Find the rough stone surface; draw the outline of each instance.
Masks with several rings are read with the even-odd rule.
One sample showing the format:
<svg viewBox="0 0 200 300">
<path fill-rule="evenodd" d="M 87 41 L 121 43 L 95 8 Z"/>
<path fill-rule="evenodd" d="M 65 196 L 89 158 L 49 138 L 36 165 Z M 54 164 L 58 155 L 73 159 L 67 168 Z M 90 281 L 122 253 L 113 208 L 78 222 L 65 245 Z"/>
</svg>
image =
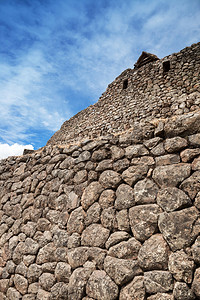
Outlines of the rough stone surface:
<svg viewBox="0 0 200 300">
<path fill-rule="evenodd" d="M 152 176 L 156 183 L 161 187 L 177 186 L 180 183 L 190 175 L 191 170 L 191 166 L 188 164 L 183 164 L 182 163 L 178 164 L 165 166 L 160 166 L 155 169 Z"/>
<path fill-rule="evenodd" d="M 142 271 L 138 265 L 138 263 L 136 260 L 132 260 L 120 259 L 108 256 L 105 259 L 104 264 L 104 268 L 107 274 L 114 280 L 116 284 L 121 285 L 125 283 L 130 281 L 134 276 L 139 275 L 143 272 Z"/>
<path fill-rule="evenodd" d="M 145 298 L 146 292 L 145 294 L 144 280 L 142 276 L 135 276 L 133 280 L 128 284 L 121 289 L 120 293 L 119 300 L 145 300 Z"/>
<path fill-rule="evenodd" d="M 150 237 L 151 235 L 155 233 L 157 229 L 158 219 L 159 214 L 163 212 L 162 211 L 160 207 L 156 204 L 149 204 L 147 205 L 143 205 L 137 206 L 130 208 L 129 213 L 129 214 L 131 229 L 133 233 L 134 237 L 140 241 L 144 241 Z"/>
<path fill-rule="evenodd" d="M 88 281 L 86 288 L 86 292 L 88 296 L 98 300 L 112 300 L 117 299 L 118 295 L 118 287 L 111 279 L 106 273 L 105 271 L 99 271 L 97 270 L 93 272 Z"/>
<path fill-rule="evenodd" d="M 92 224 L 84 230 L 82 234 L 81 243 L 83 246 L 102 247 L 104 246 L 109 236 L 109 233 L 110 231 L 99 224 Z"/>
<path fill-rule="evenodd" d="M 173 288 L 173 279 L 171 274 L 167 271 L 150 271 L 144 273 L 144 283 L 147 293 L 153 294 L 159 292 L 167 292 L 172 290 Z"/>
<path fill-rule="evenodd" d="M 43 148 L 31 151 L 25 150 L 23 155 L 0 160 L 0 299 L 29 300 L 75 300 L 122 299 L 155 300 L 196 299 L 200 298 L 199 285 L 200 243 L 199 239 L 200 225 L 199 213 L 200 209 L 200 95 L 199 75 L 200 65 L 200 42 L 184 49 L 165 58 L 154 60 L 155 56 L 147 53 L 145 58 L 143 53 L 133 69 L 127 69 L 110 84 L 97 103 L 92 105 L 64 123 L 60 129 Z M 166 61 L 169 61 L 170 71 L 165 69 Z"/>
<path fill-rule="evenodd" d="M 173 251 L 179 250 L 185 247 L 190 246 L 195 239 L 199 233 L 200 228 L 199 217 L 199 212 L 193 207 L 187 208 L 176 212 L 164 213 L 160 214 L 158 224 L 160 230 L 166 240 Z"/>
<path fill-rule="evenodd" d="M 136 183 L 134 187 L 134 195 L 136 204 L 146 204 L 155 203 L 156 201 L 156 197 L 158 190 L 158 186 L 151 180 L 147 178 Z"/>
<path fill-rule="evenodd" d="M 147 240 L 146 240 L 140 249 L 138 255 L 138 259 L 140 267 L 144 270 L 166 270 L 168 265 L 169 248 L 167 244 L 163 238 L 161 234 L 156 234 L 151 237 Z"/>
<path fill-rule="evenodd" d="M 164 211 L 169 212 L 186 207 L 191 205 L 191 201 L 189 197 L 181 190 L 175 187 L 169 187 L 167 188 L 162 189 L 158 192 L 157 199 L 157 203 Z"/>
<path fill-rule="evenodd" d="M 182 250 L 176 252 L 171 254 L 169 257 L 169 270 L 173 275 L 174 278 L 178 281 L 184 281 L 187 283 L 191 283 L 192 281 L 194 265 L 194 261 Z"/>
</svg>

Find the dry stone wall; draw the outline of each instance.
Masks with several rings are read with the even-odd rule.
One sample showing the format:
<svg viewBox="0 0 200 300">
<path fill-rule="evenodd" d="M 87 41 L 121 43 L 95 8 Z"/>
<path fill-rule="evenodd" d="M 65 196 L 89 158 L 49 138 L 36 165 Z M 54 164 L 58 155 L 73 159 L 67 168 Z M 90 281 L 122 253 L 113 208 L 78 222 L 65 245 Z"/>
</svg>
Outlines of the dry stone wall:
<svg viewBox="0 0 200 300">
<path fill-rule="evenodd" d="M 130 299 L 145 300 L 200 299 L 200 161 L 200 112 L 193 112 L 160 122 L 156 125 L 151 124 L 135 128 L 119 135 L 111 135 L 94 140 L 85 140 L 76 145 L 70 146 L 48 145 L 40 151 L 18 157 L 11 157 L 0 162 L 0 299 L 19 300 L 51 299 L 92 300 L 126 300 Z"/>
<path fill-rule="evenodd" d="M 199 108 L 200 100 L 200 42 L 184 49 L 177 53 L 168 56 L 162 59 L 147 64 L 138 69 L 127 69 L 109 85 L 106 91 L 100 98 L 96 104 L 90 106 L 77 114 L 63 124 L 60 130 L 56 132 L 47 144 L 62 144 L 68 142 L 78 141 L 86 137 L 95 138 L 95 137 L 123 131 L 136 126 L 138 122 L 148 122 L 155 118 L 164 118 L 182 114 L 194 111 Z M 163 65 L 166 61 L 171 65 L 169 70 L 165 71 Z M 128 84 L 126 89 L 123 89 L 125 79 Z"/>
</svg>

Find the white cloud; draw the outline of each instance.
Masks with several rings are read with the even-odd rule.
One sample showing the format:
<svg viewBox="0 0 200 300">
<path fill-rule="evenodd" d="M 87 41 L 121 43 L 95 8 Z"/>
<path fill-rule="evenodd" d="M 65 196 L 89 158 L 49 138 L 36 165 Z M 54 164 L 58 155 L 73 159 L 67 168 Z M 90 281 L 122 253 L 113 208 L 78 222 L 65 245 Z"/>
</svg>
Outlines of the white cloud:
<svg viewBox="0 0 200 300">
<path fill-rule="evenodd" d="M 0 144 L 0 159 L 3 159 L 8 157 L 9 156 L 15 156 L 22 155 L 24 150 L 24 149 L 28 149 L 32 150 L 34 149 L 32 145 L 21 145 L 17 143 L 16 143 L 12 145 L 1 143 Z"/>
</svg>

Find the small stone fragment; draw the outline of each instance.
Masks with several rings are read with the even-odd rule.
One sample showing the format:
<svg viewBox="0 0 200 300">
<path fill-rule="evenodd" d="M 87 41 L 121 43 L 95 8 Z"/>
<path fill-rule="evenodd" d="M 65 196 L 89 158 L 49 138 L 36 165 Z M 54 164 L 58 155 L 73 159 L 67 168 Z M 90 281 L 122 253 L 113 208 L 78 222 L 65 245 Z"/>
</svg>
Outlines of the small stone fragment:
<svg viewBox="0 0 200 300">
<path fill-rule="evenodd" d="M 200 268 L 197 268 L 194 274 L 194 279 L 192 285 L 192 290 L 197 297 L 198 299 L 200 296 Z"/>
</svg>

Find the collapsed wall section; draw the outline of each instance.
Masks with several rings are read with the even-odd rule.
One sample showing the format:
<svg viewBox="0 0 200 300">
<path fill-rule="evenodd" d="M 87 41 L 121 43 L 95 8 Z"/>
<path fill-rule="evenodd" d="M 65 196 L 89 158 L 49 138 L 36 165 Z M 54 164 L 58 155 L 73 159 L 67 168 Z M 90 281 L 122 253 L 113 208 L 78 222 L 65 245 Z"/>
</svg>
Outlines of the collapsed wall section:
<svg viewBox="0 0 200 300">
<path fill-rule="evenodd" d="M 150 300 L 171 299 L 197 299 L 200 295 L 200 240 L 199 236 L 200 228 L 200 113 L 196 112 L 160 122 L 156 128 L 151 124 L 128 131 L 118 136 L 108 136 L 101 139 L 89 140 L 70 147 L 48 146 L 41 151 L 18 157 L 12 157 L 1 161 L 0 170 L 0 299 L 21 300 L 61 299 L 108 300 L 146 299 Z"/>
<path fill-rule="evenodd" d="M 77 141 L 87 137 L 93 138 L 111 133 L 121 132 L 129 128 L 133 128 L 137 122 L 147 122 L 155 118 L 164 118 L 185 113 L 196 110 L 199 106 L 200 82 L 200 42 L 184 49 L 177 53 L 168 56 L 162 59 L 147 64 L 138 69 L 127 69 L 110 84 L 105 92 L 100 98 L 96 104 L 90 106 L 73 117 L 62 125 L 61 129 L 54 134 L 47 144 L 60 144 Z"/>
</svg>

